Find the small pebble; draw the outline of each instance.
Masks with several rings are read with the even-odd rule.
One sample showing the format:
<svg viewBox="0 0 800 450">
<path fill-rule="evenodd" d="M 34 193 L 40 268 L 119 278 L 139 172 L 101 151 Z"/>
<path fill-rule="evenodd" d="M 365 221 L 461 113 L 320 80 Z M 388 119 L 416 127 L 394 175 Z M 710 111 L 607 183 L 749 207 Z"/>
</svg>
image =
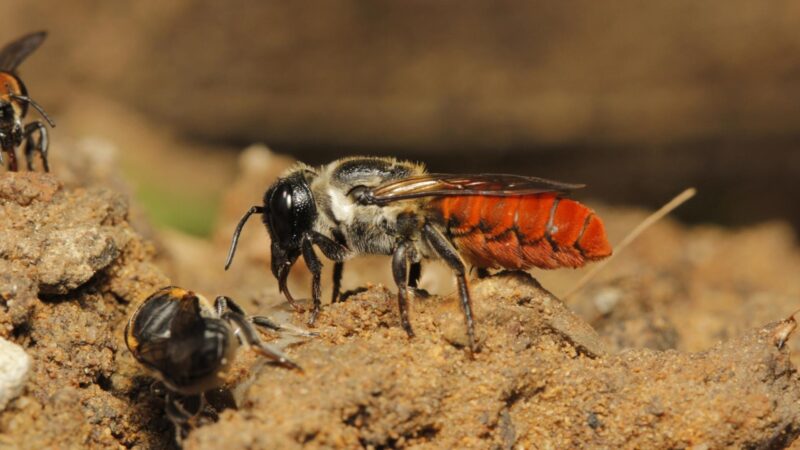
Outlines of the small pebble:
<svg viewBox="0 0 800 450">
<path fill-rule="evenodd" d="M 30 358 L 24 350 L 18 345 L 0 337 L 0 411 L 4 410 L 9 402 L 20 394 L 27 380 L 31 366 L 31 362 Z"/>
</svg>

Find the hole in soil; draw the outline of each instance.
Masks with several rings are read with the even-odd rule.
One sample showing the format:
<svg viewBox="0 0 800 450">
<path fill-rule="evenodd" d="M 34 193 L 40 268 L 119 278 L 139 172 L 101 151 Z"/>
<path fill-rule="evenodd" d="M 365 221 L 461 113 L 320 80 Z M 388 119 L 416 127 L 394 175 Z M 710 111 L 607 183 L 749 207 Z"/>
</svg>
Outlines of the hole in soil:
<svg viewBox="0 0 800 450">
<path fill-rule="evenodd" d="M 36 345 L 36 340 L 32 336 L 32 325 L 29 321 L 25 321 L 15 326 L 11 333 L 11 340 L 24 348 L 30 348 Z"/>
<path fill-rule="evenodd" d="M 25 321 L 15 326 L 11 334 L 14 340 L 23 339 L 29 336 L 32 330 L 30 322 Z"/>
<path fill-rule="evenodd" d="M 110 391 L 112 388 L 112 382 L 110 378 L 104 374 L 100 373 L 102 374 L 98 374 L 95 380 L 96 384 L 104 391 Z"/>
<path fill-rule="evenodd" d="M 356 411 L 344 419 L 344 423 L 349 426 L 359 428 L 365 425 L 369 416 L 369 414 L 365 405 L 359 405 Z"/>
</svg>

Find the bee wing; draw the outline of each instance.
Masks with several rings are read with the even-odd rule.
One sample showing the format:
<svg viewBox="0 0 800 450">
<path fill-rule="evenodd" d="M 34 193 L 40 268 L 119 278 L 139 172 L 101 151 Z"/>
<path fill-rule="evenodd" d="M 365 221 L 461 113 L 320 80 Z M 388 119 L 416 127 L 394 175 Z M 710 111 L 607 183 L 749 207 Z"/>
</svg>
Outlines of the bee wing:
<svg viewBox="0 0 800 450">
<path fill-rule="evenodd" d="M 390 181 L 374 188 L 367 195 L 367 199 L 372 203 L 383 204 L 395 201 L 424 197 L 463 196 L 467 195 L 510 196 L 529 195 L 549 192 L 566 193 L 585 186 L 581 184 L 570 184 L 534 177 L 505 174 L 475 174 L 469 175 L 447 174 L 424 174 L 403 179 Z"/>
<path fill-rule="evenodd" d="M 149 365 L 153 365 L 158 366 L 158 363 L 165 360 L 169 341 L 168 339 L 156 339 L 146 342 L 142 342 L 137 349 L 136 353 L 139 360 L 145 362 Z"/>
<path fill-rule="evenodd" d="M 196 330 L 197 325 L 203 321 L 201 314 L 201 310 L 199 297 L 192 292 L 188 292 L 184 297 L 179 300 L 179 305 L 178 310 L 175 314 L 170 329 L 172 336 L 182 336 L 190 333 Z"/>
<path fill-rule="evenodd" d="M 19 65 L 23 61 L 34 51 L 38 48 L 47 36 L 47 32 L 41 31 L 28 34 L 6 45 L 0 52 L 0 71 L 13 72 Z"/>
</svg>

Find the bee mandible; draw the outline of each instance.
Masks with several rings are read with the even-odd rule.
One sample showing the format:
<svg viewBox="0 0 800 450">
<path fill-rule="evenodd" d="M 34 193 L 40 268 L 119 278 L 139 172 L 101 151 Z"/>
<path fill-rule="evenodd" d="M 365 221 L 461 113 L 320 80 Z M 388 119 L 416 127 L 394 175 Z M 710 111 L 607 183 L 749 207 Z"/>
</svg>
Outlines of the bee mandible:
<svg viewBox="0 0 800 450">
<path fill-rule="evenodd" d="M 0 166 L 4 165 L 4 154 L 9 157 L 8 167 L 9 171 L 18 171 L 18 165 L 16 149 L 25 142 L 25 153 L 28 170 L 33 170 L 33 156 L 36 151 L 41 155 L 44 171 L 49 173 L 48 152 L 49 141 L 47 128 L 41 121 L 33 121 L 23 126 L 21 120 L 25 118 L 29 106 L 33 106 L 51 127 L 55 127 L 55 123 L 45 112 L 42 107 L 29 96 L 25 85 L 16 73 L 18 65 L 42 44 L 46 36 L 46 32 L 37 32 L 26 35 L 7 45 L 0 51 Z M 38 139 L 35 138 L 38 131 Z"/>
<path fill-rule="evenodd" d="M 314 335 L 285 328 L 264 316 L 249 316 L 230 297 L 218 296 L 213 305 L 203 297 L 191 291 L 171 286 L 160 289 L 147 298 L 136 310 L 129 320 L 124 333 L 127 346 L 136 360 L 167 388 L 166 412 L 169 419 L 175 425 L 176 435 L 180 440 L 189 420 L 201 413 L 205 407 L 205 394 L 223 384 L 222 373 L 234 360 L 239 345 L 247 345 L 263 356 L 285 367 L 300 370 L 299 366 L 277 349 L 262 342 L 255 326 L 275 331 L 286 331 L 305 336 Z"/>
<path fill-rule="evenodd" d="M 320 282 L 322 265 L 314 247 L 334 262 L 333 277 L 333 303 L 339 296 L 344 260 L 362 254 L 391 255 L 393 277 L 397 287 L 401 323 L 410 338 L 414 335 L 408 314 L 409 289 L 417 289 L 423 259 L 441 258 L 455 273 L 461 305 L 464 313 L 470 350 L 476 351 L 472 308 L 467 279 L 467 263 L 481 270 L 496 268 L 523 270 L 535 267 L 546 269 L 583 266 L 586 262 L 606 258 L 611 252 L 602 220 L 589 208 L 564 196 L 569 192 L 583 186 L 518 175 L 490 174 L 464 175 L 427 173 L 422 165 L 390 158 L 352 157 L 338 160 L 319 168 L 299 164 L 274 183 L 265 193 L 262 205 L 253 206 L 242 217 L 234 232 L 225 268 L 230 267 L 242 228 L 251 215 L 260 214 L 271 239 L 271 271 L 278 281 L 279 289 L 294 307 L 296 303 L 287 288 L 287 278 L 292 265 L 302 256 L 312 275 L 313 309 L 308 323 L 313 324 L 320 310 Z"/>
</svg>

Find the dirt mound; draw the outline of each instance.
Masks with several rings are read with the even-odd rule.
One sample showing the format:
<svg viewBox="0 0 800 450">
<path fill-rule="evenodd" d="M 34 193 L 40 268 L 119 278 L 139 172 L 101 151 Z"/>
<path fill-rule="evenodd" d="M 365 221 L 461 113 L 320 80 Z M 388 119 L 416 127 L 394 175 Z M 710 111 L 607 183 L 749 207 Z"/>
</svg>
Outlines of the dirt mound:
<svg viewBox="0 0 800 450">
<path fill-rule="evenodd" d="M 194 430 L 185 441 L 185 448 L 458 448 L 681 447 L 725 447 L 782 448 L 800 433 L 800 379 L 789 358 L 789 345 L 779 346 L 796 325 L 792 319 L 741 332 L 701 353 L 620 348 L 642 344 L 664 349 L 685 346 L 680 337 L 670 341 L 663 336 L 684 336 L 684 327 L 675 325 L 681 306 L 686 316 L 696 302 L 700 315 L 710 315 L 714 304 L 696 300 L 711 291 L 696 289 L 679 300 L 675 290 L 657 290 L 664 273 L 676 278 L 687 269 L 673 271 L 668 260 L 648 260 L 652 271 L 633 254 L 633 262 L 620 261 L 622 272 L 630 264 L 639 267 L 640 284 L 627 285 L 600 280 L 574 300 L 579 312 L 604 305 L 602 287 L 617 288 L 620 298 L 595 321 L 602 334 L 526 274 L 507 273 L 471 282 L 481 350 L 472 360 L 465 348 L 465 324 L 454 294 L 414 299 L 411 318 L 418 336 L 410 341 L 400 327 L 394 290 L 377 284 L 339 304 L 325 305 L 317 326 L 320 337 L 303 341 L 277 340 L 306 371 L 302 373 L 259 363 L 246 348 L 231 375 L 240 407 L 222 412 L 220 421 Z M 4 173 L 0 180 L 0 336 L 23 347 L 33 365 L 23 392 L 0 415 L 0 444 L 13 448 L 173 448 L 173 432 L 163 413 L 163 402 L 123 344 L 122 329 L 137 303 L 170 280 L 156 264 L 158 251 L 131 226 L 126 198 L 107 187 L 66 187 L 47 174 Z M 251 233 L 235 271 L 223 274 L 224 247 L 166 234 L 165 250 L 187 252 L 171 261 L 178 280 L 203 280 L 198 290 L 208 295 L 231 294 L 250 310 L 301 326 L 306 318 L 285 308 L 266 269 L 264 229 Z M 365 284 L 378 270 L 355 262 L 356 278 L 346 278 L 347 288 Z M 432 264 L 422 284 L 446 286 L 453 277 Z M 697 237 L 677 226 L 669 231 L 682 239 Z M 294 284 L 308 281 L 301 273 Z"/>
<path fill-rule="evenodd" d="M 0 334 L 22 346 L 32 359 L 32 372 L 23 394 L 0 417 L 1 443 L 12 448 L 109 448 L 138 444 L 147 447 L 161 447 L 171 433 L 158 417 L 159 407 L 151 401 L 136 402 L 140 396 L 148 400 L 148 380 L 137 378 L 139 371 L 128 354 L 120 337 L 131 303 L 167 282 L 167 278 L 152 264 L 153 250 L 127 223 L 128 208 L 126 199 L 115 192 L 102 188 L 66 189 L 52 176 L 32 173 L 3 173 L 0 177 L 0 239 Z"/>
<path fill-rule="evenodd" d="M 237 448 L 515 448 L 635 447 L 642 448 L 671 448 L 705 444 L 707 448 L 777 446 L 790 442 L 798 432 L 800 413 L 794 406 L 800 399 L 800 383 L 786 351 L 777 348 L 778 339 L 795 323 L 776 323 L 700 354 L 631 350 L 607 356 L 595 332 L 560 302 L 525 275 L 506 274 L 472 284 L 483 350 L 472 361 L 464 350 L 463 318 L 454 299 L 432 298 L 417 301 L 413 318 L 418 337 L 409 341 L 399 326 L 393 293 L 379 286 L 325 310 L 318 328 L 322 336 L 296 348 L 293 356 L 305 366 L 304 375 L 275 368 L 264 369 L 248 391 L 241 411 L 225 413 L 219 423 L 197 430 L 185 445 L 188 449 Z"/>
</svg>

